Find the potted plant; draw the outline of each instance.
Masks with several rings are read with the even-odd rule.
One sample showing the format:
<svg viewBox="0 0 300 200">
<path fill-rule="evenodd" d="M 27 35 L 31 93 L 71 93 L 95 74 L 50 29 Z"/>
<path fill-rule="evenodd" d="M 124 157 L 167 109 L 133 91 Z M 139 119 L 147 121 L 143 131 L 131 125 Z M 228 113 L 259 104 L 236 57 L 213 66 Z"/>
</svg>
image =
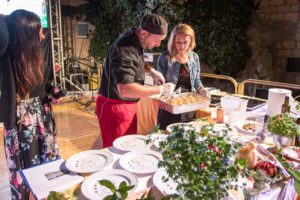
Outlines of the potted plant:
<svg viewBox="0 0 300 200">
<path fill-rule="evenodd" d="M 236 187 L 232 183 L 238 180 L 238 170 L 234 160 L 234 157 L 239 145 L 228 140 L 226 136 L 226 133 L 222 134 L 216 132 L 214 136 L 210 136 L 210 134 L 202 134 L 202 129 L 207 130 L 203 126 L 200 133 L 191 127 L 175 126 L 172 129 L 172 134 L 168 136 L 165 141 L 160 142 L 160 147 L 163 153 L 163 161 L 159 162 L 159 167 L 164 167 L 168 175 L 165 179 L 172 178 L 178 185 L 176 189 L 179 193 L 179 197 L 175 199 L 219 199 L 228 196 L 229 190 Z"/>
<path fill-rule="evenodd" d="M 270 132 L 274 135 L 273 138 L 275 144 L 279 143 L 282 146 L 290 146 L 294 145 L 296 136 L 300 135 L 299 127 L 296 122 L 296 118 L 292 117 L 289 113 L 283 113 L 285 114 L 280 114 L 269 118 L 267 127 Z"/>
</svg>

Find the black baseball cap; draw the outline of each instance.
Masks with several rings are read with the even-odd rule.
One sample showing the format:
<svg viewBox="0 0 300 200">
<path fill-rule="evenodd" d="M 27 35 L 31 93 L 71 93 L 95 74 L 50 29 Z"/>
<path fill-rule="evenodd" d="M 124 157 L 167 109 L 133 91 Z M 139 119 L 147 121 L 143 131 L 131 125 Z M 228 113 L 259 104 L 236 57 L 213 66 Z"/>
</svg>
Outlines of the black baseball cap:
<svg viewBox="0 0 300 200">
<path fill-rule="evenodd" d="M 166 35 L 168 31 L 168 24 L 165 18 L 159 15 L 155 14 L 146 14 L 142 19 L 140 23 L 140 28 L 145 30 L 150 33 L 158 35 Z"/>
</svg>

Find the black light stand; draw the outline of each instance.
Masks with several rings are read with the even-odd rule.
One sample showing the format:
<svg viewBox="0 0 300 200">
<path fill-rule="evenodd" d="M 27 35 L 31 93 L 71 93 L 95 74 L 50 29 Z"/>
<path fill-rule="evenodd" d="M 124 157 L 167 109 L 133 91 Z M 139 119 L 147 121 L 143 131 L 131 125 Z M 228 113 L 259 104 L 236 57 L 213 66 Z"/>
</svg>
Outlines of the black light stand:
<svg viewBox="0 0 300 200">
<path fill-rule="evenodd" d="M 72 78 L 72 76 L 75 77 L 80 75 L 81 77 L 82 85 L 85 81 L 84 82 L 86 76 L 87 78 L 87 83 L 90 87 L 93 83 L 98 83 L 98 81 L 93 79 L 95 79 L 95 74 L 98 75 L 98 70 L 97 63 L 96 61 L 92 62 L 94 63 L 94 66 L 89 65 L 84 62 L 80 61 L 79 58 L 74 58 L 76 59 L 72 59 L 74 64 L 73 66 L 76 66 L 77 71 L 74 71 L 72 75 L 70 72 L 70 77 Z M 76 89 L 80 88 L 76 84 L 73 84 L 75 83 L 71 84 L 73 87 L 74 95 L 74 99 L 73 100 L 80 104 L 83 108 L 85 111 L 94 101 L 95 103 L 95 95 L 93 86 L 91 89 L 88 90 L 91 90 L 91 95 L 89 100 L 85 102 L 82 102 L 78 100 L 75 96 L 75 89 L 74 87 L 77 86 Z M 87 67 L 90 72 L 86 74 L 81 71 L 80 70 L 80 65 L 78 64 L 81 64 Z M 75 78 L 74 82 L 75 81 L 80 84 L 76 78 Z M 81 87 L 80 90 L 83 91 L 83 90 Z M 71 79 L 72 83 L 73 81 L 72 79 Z"/>
</svg>

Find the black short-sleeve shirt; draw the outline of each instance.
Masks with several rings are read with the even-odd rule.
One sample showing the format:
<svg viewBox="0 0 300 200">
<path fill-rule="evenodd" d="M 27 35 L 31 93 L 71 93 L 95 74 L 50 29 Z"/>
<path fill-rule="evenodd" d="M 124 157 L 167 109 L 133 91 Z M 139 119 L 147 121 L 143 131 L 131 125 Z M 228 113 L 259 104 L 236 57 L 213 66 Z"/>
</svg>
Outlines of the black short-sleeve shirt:
<svg viewBox="0 0 300 200">
<path fill-rule="evenodd" d="M 137 101 L 140 99 L 132 98 L 127 98 L 121 97 L 117 89 L 117 84 L 128 84 L 133 83 L 144 84 L 145 75 L 144 66 L 145 66 L 143 49 L 135 32 L 135 29 L 131 29 L 119 36 L 119 38 L 114 42 L 110 48 L 108 53 L 106 59 L 103 69 L 101 84 L 99 91 L 99 94 L 109 98 L 124 100 L 129 101 Z"/>
</svg>

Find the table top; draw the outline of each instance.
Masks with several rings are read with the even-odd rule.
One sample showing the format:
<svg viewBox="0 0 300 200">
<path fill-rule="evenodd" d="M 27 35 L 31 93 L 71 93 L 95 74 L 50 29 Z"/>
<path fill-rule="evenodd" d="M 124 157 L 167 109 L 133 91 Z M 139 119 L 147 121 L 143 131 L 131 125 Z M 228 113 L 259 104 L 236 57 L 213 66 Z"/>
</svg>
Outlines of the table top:
<svg viewBox="0 0 300 200">
<path fill-rule="evenodd" d="M 153 178 L 153 173 L 151 174 L 135 174 L 138 180 L 138 182 L 137 186 L 135 190 L 137 192 L 145 189 L 146 188 L 152 188 L 151 190 L 155 192 L 156 194 L 160 194 L 157 197 L 161 195 L 159 188 L 156 188 L 153 183 L 152 176 Z M 109 152 L 113 155 L 113 162 L 107 166 L 104 170 L 115 169 L 122 169 L 119 162 L 120 158 L 126 153 L 118 150 L 113 146 L 102 150 Z M 244 118 L 250 118 L 259 119 L 265 115 L 266 111 L 266 107 L 265 106 L 253 111 L 245 113 Z M 277 199 L 277 197 L 281 190 L 280 188 L 276 188 L 271 191 L 272 192 L 267 192 L 261 195 L 258 199 Z M 234 128 L 236 136 L 241 139 L 241 141 L 246 143 L 248 141 L 253 140 L 254 136 L 256 135 L 249 136 L 251 135 L 246 135 L 242 133 L 235 127 L 235 123 L 231 123 Z M 267 148 L 273 146 L 273 141 L 272 136 L 268 136 L 265 141 L 262 145 Z M 209 111 L 211 114 L 210 119 L 212 123 L 213 121 L 215 109 L 215 108 L 210 108 Z M 85 199 L 82 194 L 78 193 L 77 193 L 79 198 L 81 199 Z M 228 118 L 234 116 L 225 116 L 225 122 L 228 122 Z M 91 174 L 81 174 L 86 178 Z M 155 147 L 151 147 L 151 150 L 156 150 Z"/>
</svg>

